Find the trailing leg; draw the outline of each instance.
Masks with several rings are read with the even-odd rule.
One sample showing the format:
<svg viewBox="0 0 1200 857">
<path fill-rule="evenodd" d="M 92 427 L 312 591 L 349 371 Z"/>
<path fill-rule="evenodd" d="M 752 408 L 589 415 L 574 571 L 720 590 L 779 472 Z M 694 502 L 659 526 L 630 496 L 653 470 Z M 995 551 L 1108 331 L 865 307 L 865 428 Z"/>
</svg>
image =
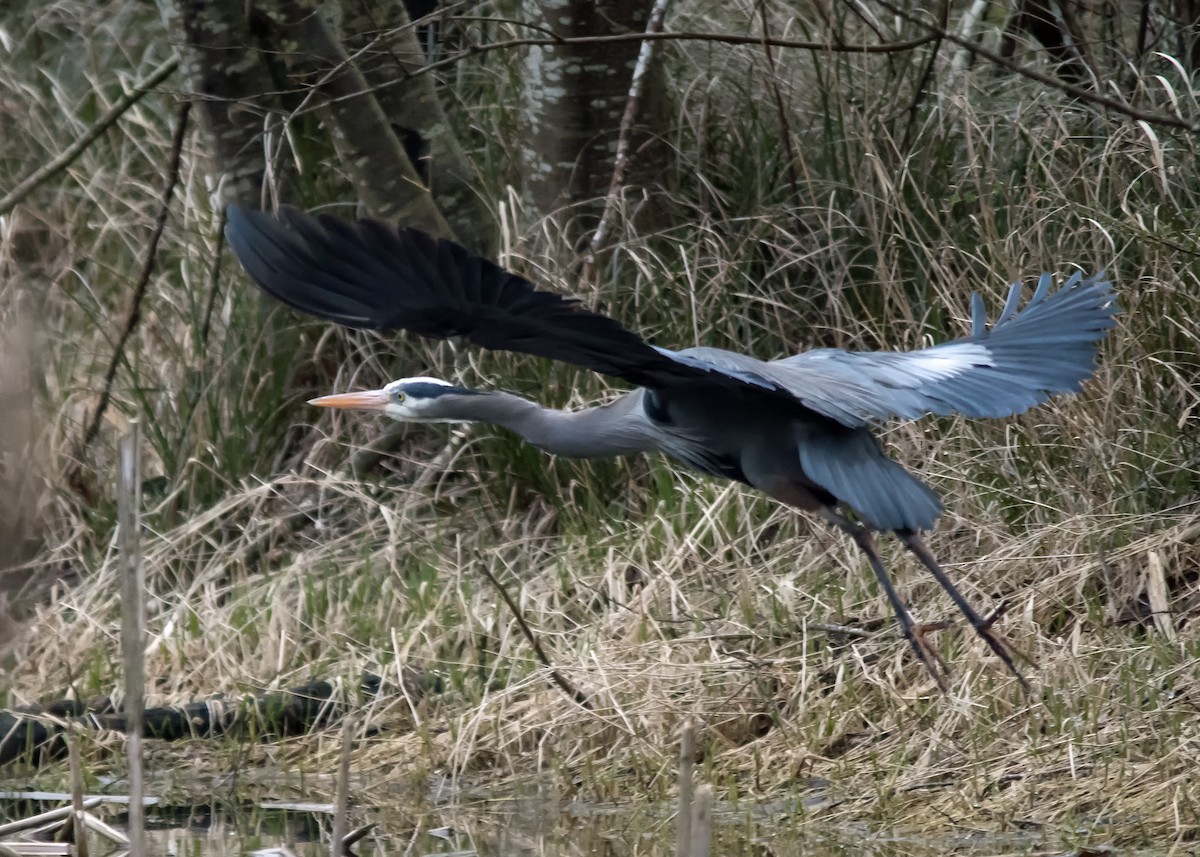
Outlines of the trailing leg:
<svg viewBox="0 0 1200 857">
<path fill-rule="evenodd" d="M 835 526 L 849 534 L 866 556 L 888 600 L 899 623 L 903 634 L 918 658 L 943 692 L 947 692 L 949 688 L 946 679 L 950 671 L 942 658 L 928 644 L 925 639 L 926 627 L 916 625 L 908 609 L 894 587 L 877 551 L 869 530 L 860 523 L 849 520 L 832 509 L 825 508 L 824 516 Z"/>
<path fill-rule="evenodd" d="M 913 531 L 898 530 L 895 534 L 901 541 L 920 561 L 930 572 L 970 623 L 976 632 L 1001 659 L 1027 692 L 1031 690 L 1029 683 L 1016 667 L 1013 658 L 1014 649 L 999 636 L 994 629 L 994 624 L 1005 612 L 1007 604 L 1003 604 L 990 616 L 986 618 L 980 616 L 956 587 L 918 535 Z M 1022 659 L 1030 662 L 1029 658 L 1016 652 Z"/>
</svg>

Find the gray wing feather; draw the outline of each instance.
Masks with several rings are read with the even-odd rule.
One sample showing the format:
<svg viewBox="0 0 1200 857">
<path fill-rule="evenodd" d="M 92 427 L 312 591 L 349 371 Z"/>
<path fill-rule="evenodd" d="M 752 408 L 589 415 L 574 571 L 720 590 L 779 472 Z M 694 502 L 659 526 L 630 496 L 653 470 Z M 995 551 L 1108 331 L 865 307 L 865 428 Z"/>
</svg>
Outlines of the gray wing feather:
<svg viewBox="0 0 1200 857">
<path fill-rule="evenodd" d="M 750 356 L 711 347 L 694 347 L 676 351 L 656 346 L 652 346 L 661 354 L 681 364 L 710 372 L 715 371 L 749 385 L 775 391 L 782 390 L 788 395 L 796 395 L 791 389 L 784 390 L 783 386 L 768 373 L 770 364 Z"/>
<path fill-rule="evenodd" d="M 754 367 L 738 367 L 740 371 L 756 373 L 764 386 L 774 382 L 790 392 L 808 407 L 847 426 L 859 426 L 871 420 L 918 417 L 926 413 L 961 414 L 971 417 L 1001 417 L 1019 413 L 1056 394 L 1076 391 L 1093 374 L 1098 346 L 1115 323 L 1116 296 L 1111 283 L 1101 273 L 1084 280 L 1077 272 L 1059 290 L 1051 292 L 1051 276 L 1043 274 L 1030 301 L 1018 311 L 1021 286 L 1014 283 L 998 321 L 987 330 L 982 301 L 972 296 L 972 335 L 933 347 L 909 352 L 849 352 L 839 349 L 820 349 Z"/>
<path fill-rule="evenodd" d="M 978 292 L 973 292 L 971 299 L 972 323 L 972 331 L 971 336 L 974 338 L 982 337 L 986 332 L 986 310 L 984 302 Z"/>
</svg>

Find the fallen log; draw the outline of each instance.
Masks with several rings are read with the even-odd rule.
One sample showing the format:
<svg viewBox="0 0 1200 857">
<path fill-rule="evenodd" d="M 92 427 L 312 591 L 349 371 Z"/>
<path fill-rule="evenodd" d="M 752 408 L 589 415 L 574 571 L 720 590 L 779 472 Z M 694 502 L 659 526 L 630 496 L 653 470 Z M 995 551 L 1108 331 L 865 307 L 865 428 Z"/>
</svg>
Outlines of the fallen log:
<svg viewBox="0 0 1200 857">
<path fill-rule="evenodd" d="M 145 709 L 142 736 L 167 741 L 195 738 L 211 738 L 236 732 L 260 740 L 274 740 L 322 729 L 352 709 L 354 693 L 339 693 L 337 684 L 327 681 L 316 681 L 293 688 L 227 699 L 221 696 L 181 705 Z M 65 737 L 69 729 L 126 732 L 126 716 L 105 697 L 86 701 L 66 700 L 0 712 L 0 766 L 20 759 L 38 765 L 67 756 Z M 405 671 L 405 692 L 418 699 L 427 689 L 440 690 L 439 683 L 413 669 Z M 358 691 L 364 696 L 378 696 L 382 682 L 378 675 L 364 674 Z"/>
</svg>

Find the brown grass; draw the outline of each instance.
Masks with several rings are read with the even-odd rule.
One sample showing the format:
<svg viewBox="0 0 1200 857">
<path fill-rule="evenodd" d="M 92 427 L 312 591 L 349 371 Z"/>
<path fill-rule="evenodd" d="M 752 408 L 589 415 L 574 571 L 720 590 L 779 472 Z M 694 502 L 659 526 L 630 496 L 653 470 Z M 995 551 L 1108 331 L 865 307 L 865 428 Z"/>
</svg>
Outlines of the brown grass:
<svg viewBox="0 0 1200 857">
<path fill-rule="evenodd" d="M 321 326 L 264 325 L 258 301 L 224 258 L 209 340 L 198 340 L 215 262 L 203 171 L 190 160 L 136 341 L 119 376 L 110 433 L 83 453 L 96 498 L 88 504 L 60 480 L 99 381 L 155 212 L 172 111 L 170 94 L 145 99 L 57 184 L 41 189 L 4 227 L 2 306 L 32 294 L 42 339 L 39 449 L 47 530 L 34 568 L 48 586 L 3 662 L 8 703 L 112 691 L 120 684 L 118 579 L 112 550 L 114 437 L 128 414 L 147 417 L 147 474 L 165 478 L 145 495 L 151 702 L 227 693 L 420 665 L 443 676 L 444 690 L 416 704 L 396 693 L 376 701 L 361 720 L 381 732 L 361 741 L 354 760 L 361 802 L 385 801 L 429 773 L 495 785 L 546 773 L 591 801 L 670 794 L 680 722 L 697 719 L 704 756 L 699 773 L 726 799 L 815 795 L 817 823 L 861 821 L 902 830 L 1037 827 L 1051 840 L 1157 841 L 1196 838 L 1200 625 L 1200 359 L 1200 281 L 1192 224 L 1200 195 L 1192 140 L 1095 115 L 1043 89 L 975 68 L 925 114 L 907 151 L 881 122 L 889 67 L 883 59 L 820 59 L 831 99 L 817 101 L 812 57 L 783 54 L 781 83 L 802 159 L 800 201 L 759 153 L 771 151 L 777 117 L 741 115 L 758 52 L 689 47 L 676 57 L 695 85 L 682 88 L 675 200 L 688 222 L 666 234 L 628 233 L 594 289 L 570 280 L 566 244 L 527 213 L 512 214 L 511 263 L 545 268 L 547 285 L 598 299 L 662 344 L 718 344 L 772 357 L 813 345 L 905 347 L 963 332 L 968 292 L 981 288 L 994 308 L 1004 282 L 1042 270 L 1107 267 L 1120 288 L 1123 313 L 1087 391 L 1007 421 L 928 420 L 884 429 L 890 447 L 942 491 L 948 511 L 929 543 L 975 604 L 1014 603 L 1002 631 L 1036 662 L 1030 700 L 960 622 L 936 638 L 954 673 L 952 693 L 941 697 L 901 642 L 866 567 L 846 539 L 741 488 L 694 477 L 658 460 L 587 464 L 551 461 L 485 427 L 412 428 L 399 456 L 363 479 L 339 472 L 353 445 L 377 435 L 381 424 L 327 421 L 299 405 L 307 393 L 425 372 L 480 386 L 505 386 L 557 405 L 580 405 L 612 394 L 602 381 L 529 361 L 422 346 L 397 367 L 387 341 L 334 335 Z M 145 50 L 114 52 L 97 38 L 7 55 L 0 76 L 23 92 L 24 110 L 0 102 L 14 139 L 0 160 L 5 179 L 21 175 L 80 132 L 116 86 L 116 71 L 152 68 L 168 49 L 161 33 L 131 10 L 104 17 L 63 0 L 26 27 L 47 32 L 79 18 L 113 36 L 150 32 Z M 264 791 L 280 788 L 274 774 L 331 771 L 338 741 L 333 732 L 275 747 L 218 747 L 211 764 L 259 769 Z M 555 691 L 481 569 L 507 583 L 554 662 L 596 705 L 588 712 Z M 903 591 L 923 619 L 954 618 L 949 600 L 894 547 L 886 547 Z M 1182 107 L 1195 115 L 1195 94 L 1163 67 Z M 333 783 L 317 777 L 306 788 L 328 798 Z M 1147 76 L 1144 99 L 1168 102 Z"/>
</svg>

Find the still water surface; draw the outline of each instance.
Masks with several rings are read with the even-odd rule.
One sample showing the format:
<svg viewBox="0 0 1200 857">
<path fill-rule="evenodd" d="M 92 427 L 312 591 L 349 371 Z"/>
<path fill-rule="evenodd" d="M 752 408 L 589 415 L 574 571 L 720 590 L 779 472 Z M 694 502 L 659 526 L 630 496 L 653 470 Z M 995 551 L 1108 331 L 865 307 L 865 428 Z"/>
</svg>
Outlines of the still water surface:
<svg viewBox="0 0 1200 857">
<path fill-rule="evenodd" d="M 519 797 L 460 793 L 451 801 L 421 801 L 422 807 L 414 811 L 401 806 L 354 809 L 350 826 L 377 825 L 352 849 L 360 857 L 449 857 L 675 857 L 673 808 L 635 802 L 607 805 L 560 801 L 540 790 Z M 1148 857 L 1168 854 L 1168 850 L 1110 852 L 1102 846 L 1082 852 L 1066 844 L 1080 835 L 1054 836 L 1032 829 L 1003 833 L 964 830 L 952 835 L 923 836 L 918 832 L 881 832 L 863 824 L 822 825 L 813 807 L 793 803 L 755 804 L 743 801 L 737 808 L 718 807 L 715 816 L 713 857 L 831 857 L 836 854 L 869 857 L 930 857 L 934 855 L 1021 855 L 1136 854 Z M 278 802 L 250 804 L 219 803 L 183 806 L 152 805 L 147 807 L 148 855 L 163 857 L 329 857 L 332 825 L 331 806 Z M 21 799 L 11 794 L 0 802 L 0 821 L 25 818 L 62 804 L 56 801 Z M 103 805 L 95 811 L 116 827 L 123 827 L 127 814 L 123 806 Z M 120 854 L 120 850 L 99 839 L 92 844 L 91 857 Z"/>
</svg>

